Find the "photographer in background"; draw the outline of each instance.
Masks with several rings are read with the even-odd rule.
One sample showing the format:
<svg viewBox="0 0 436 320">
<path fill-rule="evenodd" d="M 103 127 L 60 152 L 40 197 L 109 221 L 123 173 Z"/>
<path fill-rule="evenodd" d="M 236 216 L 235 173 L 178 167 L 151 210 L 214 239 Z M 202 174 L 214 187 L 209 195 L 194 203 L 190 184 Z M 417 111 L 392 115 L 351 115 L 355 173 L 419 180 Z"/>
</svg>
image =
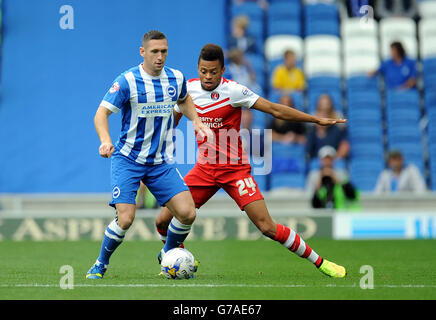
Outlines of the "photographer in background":
<svg viewBox="0 0 436 320">
<path fill-rule="evenodd" d="M 336 154 L 335 149 L 330 146 L 324 146 L 319 151 L 318 155 L 321 162 L 321 166 L 320 170 L 309 175 L 306 190 L 313 190 L 312 203 L 313 208 L 346 209 L 360 209 L 359 202 L 359 193 L 349 181 L 345 172 L 336 170 L 333 167 L 334 161 Z"/>
</svg>

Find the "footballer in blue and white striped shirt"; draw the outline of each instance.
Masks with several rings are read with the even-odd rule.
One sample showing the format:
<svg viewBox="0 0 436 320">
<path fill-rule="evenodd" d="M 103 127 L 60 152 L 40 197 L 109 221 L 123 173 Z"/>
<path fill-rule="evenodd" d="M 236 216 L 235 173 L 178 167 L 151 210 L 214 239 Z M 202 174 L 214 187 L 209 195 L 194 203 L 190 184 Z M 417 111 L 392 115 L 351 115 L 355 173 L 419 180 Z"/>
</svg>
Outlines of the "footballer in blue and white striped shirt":
<svg viewBox="0 0 436 320">
<path fill-rule="evenodd" d="M 117 216 L 106 229 L 99 256 L 86 275 L 87 279 L 102 279 L 109 264 L 109 258 L 122 241 L 126 232 L 134 220 L 136 207 L 136 195 L 141 181 L 149 188 L 161 206 L 166 206 L 174 215 L 162 253 L 182 244 L 189 232 L 196 215 L 194 204 L 189 190 L 172 161 L 174 150 L 174 140 L 173 129 L 175 125 L 173 110 L 176 103 L 184 115 L 193 122 L 194 130 L 203 137 L 212 137 L 213 133 L 200 121 L 192 100 L 187 91 L 185 77 L 180 71 L 165 66 L 168 49 L 167 36 L 156 30 L 151 30 L 143 36 L 140 54 L 143 58 L 143 62 L 118 76 L 104 97 L 96 113 L 94 121 L 97 133 L 101 141 L 99 152 L 102 157 L 111 158 L 111 172 L 112 198 L 110 203 L 116 210 Z M 112 114 L 120 111 L 122 120 L 121 132 L 118 142 L 113 146 L 109 132 L 108 117 Z"/>
</svg>

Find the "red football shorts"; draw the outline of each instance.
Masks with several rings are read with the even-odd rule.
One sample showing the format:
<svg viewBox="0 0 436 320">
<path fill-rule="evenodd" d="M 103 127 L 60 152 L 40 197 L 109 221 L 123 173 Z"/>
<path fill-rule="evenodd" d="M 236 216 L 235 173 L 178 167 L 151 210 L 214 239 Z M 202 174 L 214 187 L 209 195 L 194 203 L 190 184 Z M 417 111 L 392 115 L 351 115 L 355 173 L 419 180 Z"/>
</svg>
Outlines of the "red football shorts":
<svg viewBox="0 0 436 320">
<path fill-rule="evenodd" d="M 196 164 L 184 178 L 185 181 L 189 188 L 195 203 L 196 208 L 199 208 L 205 203 L 222 187 L 237 204 L 241 210 L 248 204 L 257 200 L 264 199 L 258 186 L 251 174 L 251 167 L 248 165 L 208 166 Z"/>
</svg>

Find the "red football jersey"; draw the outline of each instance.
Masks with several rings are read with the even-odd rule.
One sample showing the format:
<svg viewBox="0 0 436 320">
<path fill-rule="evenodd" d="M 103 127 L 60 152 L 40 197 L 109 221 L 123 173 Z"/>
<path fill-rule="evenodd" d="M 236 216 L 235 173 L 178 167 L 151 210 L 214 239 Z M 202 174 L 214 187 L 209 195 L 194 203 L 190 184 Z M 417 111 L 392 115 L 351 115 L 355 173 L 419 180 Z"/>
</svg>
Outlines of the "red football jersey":
<svg viewBox="0 0 436 320">
<path fill-rule="evenodd" d="M 187 89 L 194 102 L 200 120 L 209 127 L 215 133 L 215 141 L 211 142 L 197 140 L 199 151 L 199 157 L 196 163 L 204 165 L 218 165 L 249 164 L 247 155 L 242 146 L 242 141 L 240 136 L 241 116 L 241 107 L 251 108 L 260 97 L 246 87 L 234 81 L 222 78 L 221 82 L 217 88 L 212 91 L 203 90 L 199 79 L 192 79 L 188 81 Z M 179 111 L 177 107 L 175 111 Z"/>
</svg>

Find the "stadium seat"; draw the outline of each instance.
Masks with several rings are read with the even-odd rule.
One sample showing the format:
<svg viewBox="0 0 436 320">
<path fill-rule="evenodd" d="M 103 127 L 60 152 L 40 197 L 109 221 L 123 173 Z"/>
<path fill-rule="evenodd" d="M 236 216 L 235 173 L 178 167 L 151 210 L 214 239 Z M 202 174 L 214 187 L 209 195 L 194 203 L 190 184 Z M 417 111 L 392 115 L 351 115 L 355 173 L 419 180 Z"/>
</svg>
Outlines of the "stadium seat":
<svg viewBox="0 0 436 320">
<path fill-rule="evenodd" d="M 422 19 L 419 24 L 419 36 L 420 42 L 419 40 L 420 55 L 421 59 L 425 59 L 436 58 L 436 24 L 434 23 L 434 19 Z"/>
<path fill-rule="evenodd" d="M 386 94 L 386 104 L 388 108 L 391 106 L 397 109 L 401 106 L 405 106 L 409 109 L 413 107 L 414 108 L 418 108 L 419 106 L 419 96 L 418 91 L 414 90 L 401 91 L 397 90 L 388 90 Z"/>
<path fill-rule="evenodd" d="M 343 39 L 343 51 L 344 57 L 360 56 L 379 57 L 379 44 L 377 38 L 371 37 L 352 37 L 354 38 Z"/>
<path fill-rule="evenodd" d="M 340 77 L 332 76 L 320 76 L 316 77 L 312 77 L 307 79 L 307 85 L 310 90 L 336 90 L 341 88 L 341 79 Z"/>
<path fill-rule="evenodd" d="M 378 25 L 377 21 L 373 19 L 370 24 L 366 24 L 362 28 L 362 22 L 360 17 L 351 18 L 342 20 L 341 25 L 341 35 L 344 41 L 346 41 L 350 38 L 368 38 L 366 37 L 372 38 L 376 40 L 378 37 Z"/>
<path fill-rule="evenodd" d="M 347 117 L 349 121 L 353 121 L 356 119 L 363 121 L 371 122 L 377 122 L 377 123 L 382 121 L 382 114 L 380 109 L 378 108 L 368 108 L 367 109 L 365 105 L 355 104 L 351 104 L 353 105 L 348 104 L 347 111 Z"/>
<path fill-rule="evenodd" d="M 264 11 L 263 10 L 257 3 L 251 2 L 243 2 L 245 3 L 237 4 L 233 4 L 231 7 L 231 14 L 232 18 L 237 17 L 235 16 L 245 15 L 249 17 L 250 21 L 259 20 L 263 20 L 264 15 Z"/>
<path fill-rule="evenodd" d="M 302 33 L 301 28 L 301 24 L 299 20 L 291 19 L 269 19 L 267 23 L 267 32 L 268 36 L 280 35 L 284 34 L 289 35 L 301 36 Z"/>
<path fill-rule="evenodd" d="M 301 173 L 282 173 L 280 174 L 271 174 L 270 179 L 270 186 L 271 190 L 282 188 L 303 189 L 304 189 L 305 185 L 305 174 Z"/>
<path fill-rule="evenodd" d="M 345 56 L 344 60 L 344 64 L 343 73 L 345 77 L 361 76 L 365 76 L 369 72 L 371 72 L 378 69 L 380 64 L 380 60 L 378 56 L 362 55 L 355 55 L 353 56 Z"/>
<path fill-rule="evenodd" d="M 381 140 L 367 142 L 367 141 L 359 142 L 361 141 L 356 141 L 351 145 L 351 149 L 350 153 L 351 157 L 351 160 L 360 159 L 367 159 L 380 160 L 384 158 L 384 150 L 383 145 Z"/>
<path fill-rule="evenodd" d="M 348 126 L 347 124 L 348 131 L 348 135 L 350 142 L 353 148 L 355 143 L 362 143 L 370 141 L 383 141 L 383 134 L 381 121 L 375 121 L 370 123 L 364 122 L 359 123 L 358 121 L 353 119 L 348 121 Z"/>
<path fill-rule="evenodd" d="M 408 142 L 420 144 L 422 140 L 422 134 L 418 125 L 415 125 L 406 123 L 405 125 L 395 125 L 389 124 L 387 130 L 389 144 L 393 144 L 394 145 L 399 143 Z"/>
<path fill-rule="evenodd" d="M 362 159 L 350 160 L 350 180 L 358 190 L 365 192 L 369 192 L 374 190 L 378 177 L 384 168 L 384 162 L 379 160 L 368 159 L 360 160 Z"/>
<path fill-rule="evenodd" d="M 305 36 L 322 35 L 326 35 L 339 36 L 339 22 L 336 20 L 332 20 L 320 18 L 316 20 L 309 20 L 305 22 Z"/>
<path fill-rule="evenodd" d="M 356 74 L 354 75 L 348 76 L 345 80 L 345 86 L 347 90 L 347 92 L 360 91 L 358 90 L 365 91 L 374 91 L 374 90 L 378 91 L 379 89 L 378 77 L 369 77 L 365 75 L 362 75 Z"/>
<path fill-rule="evenodd" d="M 431 19 L 431 18 L 435 19 L 436 17 L 436 2 L 432 0 L 425 0 L 423 1 L 418 1 L 418 10 L 419 14 L 422 19 Z"/>
<path fill-rule="evenodd" d="M 315 4 L 306 4 L 304 7 L 304 13 L 306 21 L 313 19 L 315 20 L 318 19 L 330 19 L 335 20 L 339 19 L 339 16 L 338 7 L 336 4 L 328 3 L 317 3 Z"/>
<path fill-rule="evenodd" d="M 339 38 L 335 36 L 329 35 L 312 35 L 306 37 L 304 41 L 305 55 L 309 57 L 314 56 L 341 56 L 341 43 Z"/>
<path fill-rule="evenodd" d="M 314 57 L 308 56 L 304 61 L 304 70 L 307 77 L 322 76 L 337 76 L 337 77 L 341 76 L 341 60 L 339 56 L 312 56 Z"/>
<path fill-rule="evenodd" d="M 265 55 L 266 59 L 270 61 L 280 59 L 281 62 L 283 59 L 284 52 L 289 49 L 295 52 L 297 59 L 301 60 L 303 56 L 303 42 L 302 38 L 298 36 L 288 35 L 276 35 L 274 36 L 270 36 L 266 39 L 265 44 Z"/>
<path fill-rule="evenodd" d="M 290 19 L 299 20 L 301 15 L 301 5 L 300 1 L 281 1 L 279 2 L 274 2 L 270 3 L 268 10 L 268 19 L 276 20 L 285 19 L 283 20 Z"/>
</svg>

